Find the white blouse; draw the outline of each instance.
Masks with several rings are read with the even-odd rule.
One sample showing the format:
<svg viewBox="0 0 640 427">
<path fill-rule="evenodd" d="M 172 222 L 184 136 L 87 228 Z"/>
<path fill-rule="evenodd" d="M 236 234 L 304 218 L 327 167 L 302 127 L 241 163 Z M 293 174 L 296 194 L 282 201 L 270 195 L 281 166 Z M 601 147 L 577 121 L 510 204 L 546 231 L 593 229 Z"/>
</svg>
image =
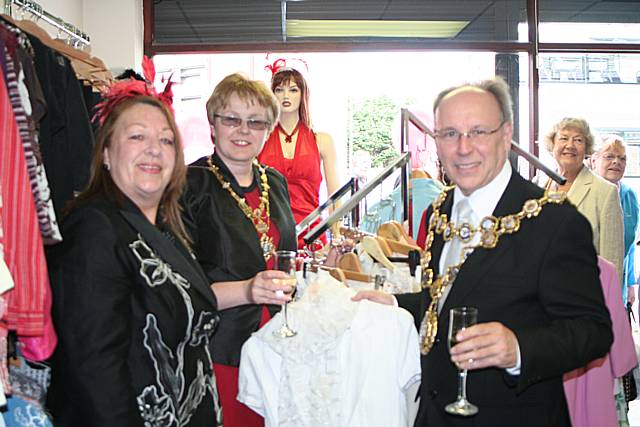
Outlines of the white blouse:
<svg viewBox="0 0 640 427">
<path fill-rule="evenodd" d="M 356 302 L 350 301 L 355 292 L 326 274 L 321 274 L 317 282 L 309 286 L 302 299 L 289 305 L 289 324 L 299 333 L 293 338 L 278 338 L 272 333 L 282 325 L 282 314 L 278 314 L 244 344 L 241 356 L 238 399 L 265 418 L 265 427 L 276 426 L 316 427 L 323 426 L 339 427 L 410 426 L 413 421 L 411 412 L 415 409 L 413 400 L 416 383 L 420 381 L 420 359 L 417 332 L 411 315 L 403 309 L 366 301 Z"/>
</svg>

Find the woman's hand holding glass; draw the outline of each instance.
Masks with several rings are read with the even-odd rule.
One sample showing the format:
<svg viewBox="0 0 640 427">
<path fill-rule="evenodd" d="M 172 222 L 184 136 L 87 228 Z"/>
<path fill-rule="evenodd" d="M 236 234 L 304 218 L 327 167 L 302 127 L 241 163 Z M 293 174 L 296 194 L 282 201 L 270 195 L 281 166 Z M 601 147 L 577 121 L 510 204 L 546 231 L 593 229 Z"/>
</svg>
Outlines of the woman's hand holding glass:
<svg viewBox="0 0 640 427">
<path fill-rule="evenodd" d="M 293 282 L 288 274 L 282 271 L 270 270 L 265 270 L 257 274 L 250 282 L 248 288 L 248 300 L 255 304 L 266 304 L 283 305 L 292 300 L 291 294 L 295 288 L 295 279 Z"/>
</svg>

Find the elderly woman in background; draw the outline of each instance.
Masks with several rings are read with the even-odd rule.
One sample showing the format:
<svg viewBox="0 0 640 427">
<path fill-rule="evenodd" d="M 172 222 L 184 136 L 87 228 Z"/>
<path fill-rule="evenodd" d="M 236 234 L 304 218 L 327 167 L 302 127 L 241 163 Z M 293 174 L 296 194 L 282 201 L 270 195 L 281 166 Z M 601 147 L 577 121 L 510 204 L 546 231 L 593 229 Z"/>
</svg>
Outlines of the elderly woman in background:
<svg viewBox="0 0 640 427">
<path fill-rule="evenodd" d="M 290 206 L 286 180 L 276 170 L 259 164 L 256 159 L 278 116 L 278 101 L 264 83 L 248 79 L 240 74 L 231 74 L 217 85 L 207 103 L 207 111 L 215 148 L 214 154 L 198 160 L 189 167 L 187 188 L 183 200 L 185 222 L 192 238 L 196 257 L 203 268 L 219 301 L 226 295 L 235 295 L 234 304 L 241 306 L 230 309 L 220 301 L 221 323 L 215 337 L 214 370 L 217 376 L 226 427 L 248 427 L 264 425 L 261 417 L 236 400 L 238 392 L 238 369 L 241 347 L 247 339 L 279 309 L 278 305 L 290 298 L 281 292 L 274 294 L 274 289 L 289 292 L 291 288 L 280 280 L 282 272 L 269 270 L 273 265 L 273 251 L 278 250 L 296 250 L 295 222 Z"/>
<path fill-rule="evenodd" d="M 559 186 L 549 179 L 546 185 L 547 189 L 567 192 L 568 198 L 589 221 L 592 228 L 594 245 L 598 254 L 610 261 L 616 266 L 618 276 L 622 278 L 624 252 L 622 211 L 616 186 L 594 174 L 584 165 L 585 157 L 593 153 L 594 138 L 586 121 L 579 118 L 564 118 L 554 126 L 544 139 L 545 145 L 556 161 L 559 173 L 567 179 L 566 184 Z"/>
<path fill-rule="evenodd" d="M 624 139 L 616 135 L 605 135 L 600 140 L 591 159 L 592 168 L 598 175 L 617 186 L 621 202 L 623 215 L 624 227 L 624 272 L 622 282 L 622 295 L 624 303 L 635 303 L 635 293 L 634 286 L 636 282 L 634 267 L 635 237 L 638 225 L 638 217 L 639 211 L 637 195 L 633 189 L 621 181 L 625 172 L 627 159 Z"/>
<path fill-rule="evenodd" d="M 189 252 L 189 240 L 180 216 L 179 197 L 185 182 L 186 173 L 179 134 L 166 96 L 158 95 L 149 83 L 130 80 L 113 85 L 97 113 L 102 124 L 95 144 L 89 186 L 71 205 L 62 223 L 64 241 L 49 252 L 49 268 L 54 299 L 53 316 L 59 343 L 52 359 L 52 380 L 47 402 L 56 426 L 131 426 L 154 425 L 209 426 L 223 425 L 212 365 L 212 337 L 219 320 L 217 301 L 204 274 Z"/>
</svg>

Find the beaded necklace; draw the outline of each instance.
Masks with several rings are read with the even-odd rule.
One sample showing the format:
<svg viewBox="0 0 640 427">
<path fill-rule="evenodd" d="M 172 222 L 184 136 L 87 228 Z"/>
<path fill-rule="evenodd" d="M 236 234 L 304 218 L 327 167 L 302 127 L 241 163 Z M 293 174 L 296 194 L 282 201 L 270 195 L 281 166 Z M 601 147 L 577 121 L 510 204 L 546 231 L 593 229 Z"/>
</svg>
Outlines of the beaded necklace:
<svg viewBox="0 0 640 427">
<path fill-rule="evenodd" d="M 467 222 L 457 225 L 449 221 L 446 214 L 441 214 L 439 210 L 447 195 L 454 187 L 447 187 L 438 196 L 432 205 L 433 211 L 429 219 L 424 254 L 421 261 L 423 289 L 428 289 L 431 300 L 420 327 L 420 350 L 423 355 L 428 354 L 432 347 L 438 331 L 438 316 L 437 307 L 445 287 L 452 285 L 468 256 L 478 247 L 489 249 L 495 248 L 502 234 L 512 234 L 519 231 L 521 220 L 537 217 L 545 204 L 549 203 L 562 204 L 566 199 L 566 192 L 550 192 L 546 191 L 541 199 L 530 199 L 524 202 L 522 209 L 517 213 L 500 217 L 486 216 L 480 222 L 479 227 L 475 227 Z M 457 238 L 464 243 L 470 243 L 477 232 L 480 236 L 478 244 L 466 246 L 461 252 L 461 258 L 459 263 L 446 268 L 445 272 L 434 279 L 434 274 L 432 269 L 428 267 L 432 257 L 431 252 L 431 247 L 434 241 L 435 234 L 442 234 L 445 242 Z"/>
<path fill-rule="evenodd" d="M 237 193 L 232 188 L 230 183 L 221 175 L 217 166 L 213 164 L 211 155 L 208 158 L 208 168 L 217 179 L 223 188 L 227 190 L 244 214 L 253 224 L 259 236 L 260 244 L 265 262 L 270 259 L 275 249 L 273 238 L 267 235 L 270 225 L 269 186 L 265 168 L 255 160 L 253 163 L 260 171 L 260 182 L 262 187 L 259 206 L 254 210 L 249 206 L 244 198 L 239 197 Z"/>
</svg>

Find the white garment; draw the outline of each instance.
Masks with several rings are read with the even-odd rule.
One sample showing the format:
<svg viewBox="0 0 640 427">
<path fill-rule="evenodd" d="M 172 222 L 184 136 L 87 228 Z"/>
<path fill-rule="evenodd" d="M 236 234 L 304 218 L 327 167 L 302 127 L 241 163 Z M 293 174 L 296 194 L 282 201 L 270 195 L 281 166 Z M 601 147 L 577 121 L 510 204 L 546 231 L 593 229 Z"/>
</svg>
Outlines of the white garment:
<svg viewBox="0 0 640 427">
<path fill-rule="evenodd" d="M 381 264 L 374 261 L 374 259 L 362 249 L 359 244 L 356 247 L 362 270 L 366 274 L 372 277 L 378 275 L 382 275 L 385 279 L 381 290 L 386 293 L 397 294 L 416 292 L 421 291 L 421 286 L 417 276 L 411 276 L 410 269 L 407 262 L 393 262 L 395 269 L 391 272 Z M 364 290 L 373 290 L 375 285 L 374 282 L 365 283 L 347 280 L 347 285 L 357 291 Z M 393 256 L 407 256 L 402 254 L 394 253 Z"/>
<path fill-rule="evenodd" d="M 265 418 L 266 427 L 284 426 L 307 427 L 369 427 L 410 426 L 414 420 L 410 418 L 407 392 L 410 387 L 420 380 L 420 364 L 417 332 L 411 316 L 405 310 L 368 301 L 354 302 L 350 299 L 355 293 L 326 274 L 320 274 L 318 282 L 310 286 L 302 299 L 289 305 L 289 323 L 299 333 L 293 338 L 278 338 L 272 333 L 282 325 L 282 315 L 278 314 L 244 344 L 241 355 L 238 399 Z"/>
</svg>

